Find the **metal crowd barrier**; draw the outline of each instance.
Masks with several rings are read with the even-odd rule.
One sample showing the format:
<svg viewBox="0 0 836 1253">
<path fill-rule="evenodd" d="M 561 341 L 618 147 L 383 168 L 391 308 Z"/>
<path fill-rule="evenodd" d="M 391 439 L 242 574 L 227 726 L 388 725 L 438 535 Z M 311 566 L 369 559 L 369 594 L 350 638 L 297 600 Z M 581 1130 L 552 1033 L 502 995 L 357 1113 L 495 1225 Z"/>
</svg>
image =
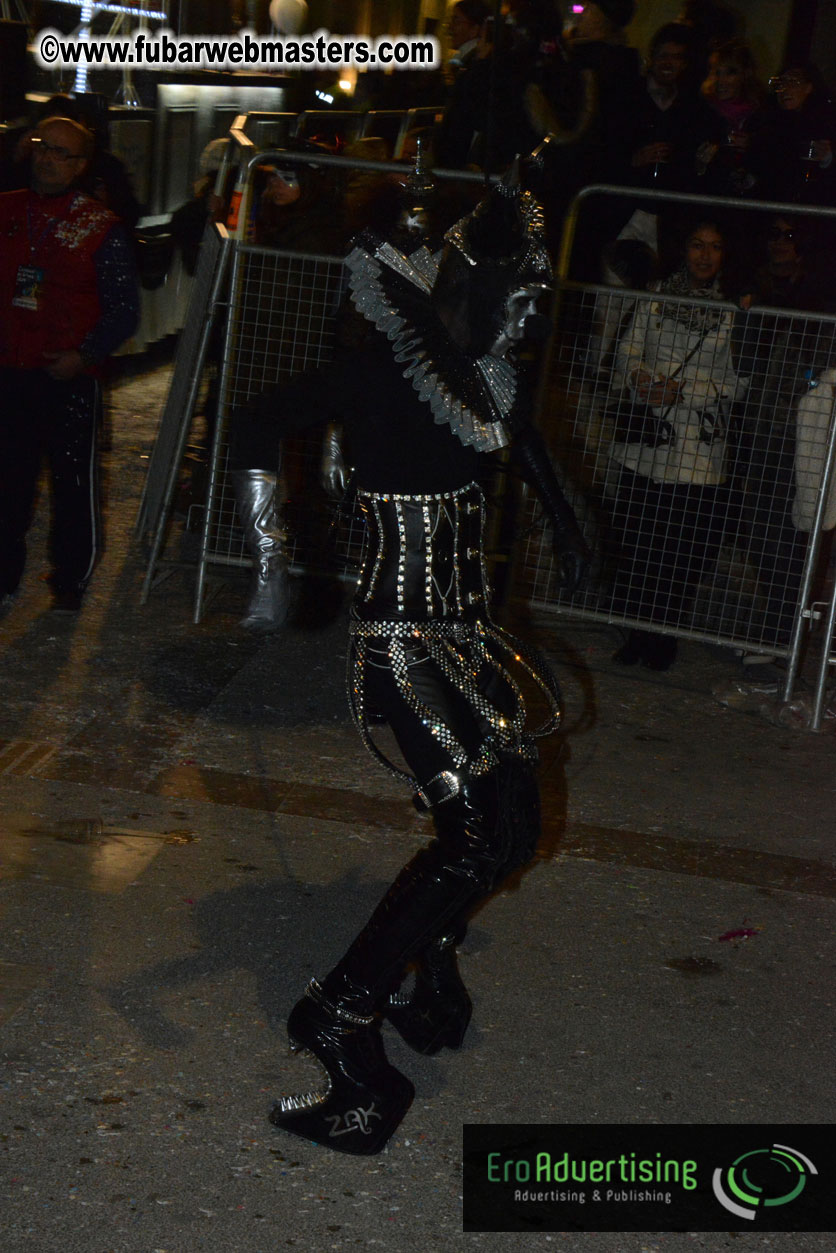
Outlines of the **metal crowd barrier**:
<svg viewBox="0 0 836 1253">
<path fill-rule="evenodd" d="M 230 298 L 224 333 L 218 407 L 200 549 L 194 621 L 201 617 L 207 577 L 211 566 L 250 566 L 252 561 L 236 519 L 234 493 L 229 472 L 229 416 L 240 404 L 300 372 L 326 364 L 333 354 L 334 322 L 342 293 L 343 263 L 340 257 L 294 253 L 239 243 L 235 244 L 230 282 Z M 328 500 L 319 484 L 318 465 L 322 431 L 312 437 L 286 441 L 282 453 L 284 512 L 288 527 L 288 552 L 292 570 L 329 569 L 343 575 L 359 557 L 360 526 L 352 510 L 341 513 Z M 276 464 L 280 457 L 276 440 Z"/>
<path fill-rule="evenodd" d="M 181 465 L 203 378 L 213 366 L 217 371 L 217 409 L 210 417 L 213 434 L 202 513 L 193 620 L 199 621 L 204 608 L 208 580 L 214 568 L 247 568 L 253 563 L 237 521 L 229 467 L 229 416 L 239 405 L 297 373 L 325 364 L 333 353 L 335 317 L 345 289 L 342 257 L 292 252 L 259 246 L 251 242 L 253 171 L 263 161 L 329 166 L 337 170 L 406 174 L 402 164 L 257 149 L 245 132 L 245 115 L 232 127 L 232 164 L 242 166 L 235 232 L 210 224 L 203 245 L 195 290 L 178 352 L 172 382 L 150 464 L 137 531 L 147 539 L 150 557 L 142 592 L 144 602 L 162 573 Z M 359 565 L 362 528 L 350 502 L 337 506 L 328 500 L 319 484 L 321 430 L 312 435 L 284 442 L 282 469 L 291 568 L 353 578 Z M 437 170 L 434 177 L 483 184 L 482 174 Z M 220 346 L 213 362 L 210 350 L 213 326 Z"/>
<path fill-rule="evenodd" d="M 536 609 L 626 626 L 648 627 L 673 635 L 787 658 L 783 700 L 793 695 L 806 637 L 814 625 L 821 640 L 813 726 L 821 723 L 836 619 L 836 588 L 826 604 L 814 604 L 815 579 L 836 460 L 836 429 L 827 381 L 822 383 L 816 421 L 804 430 L 805 517 L 793 516 L 799 462 L 796 433 L 799 405 L 823 372 L 836 367 L 836 315 L 757 307 L 745 313 L 734 305 L 570 281 L 571 243 L 579 206 L 591 194 L 625 195 L 623 188 L 589 188 L 570 210 L 561 256 L 556 327 L 539 396 L 539 420 L 594 553 L 593 574 L 581 591 L 568 598 L 557 589 L 549 539 L 532 498 L 524 501 L 515 573 L 515 589 Z M 344 284 L 340 257 L 288 253 L 256 246 L 245 238 L 252 168 L 264 159 L 310 161 L 302 154 L 256 152 L 243 136 L 243 160 L 248 171 L 238 237 L 213 251 L 218 263 L 201 281 L 222 332 L 219 397 L 200 543 L 194 617 L 202 614 L 208 574 L 216 567 L 248 567 L 251 560 L 236 522 L 228 469 L 228 416 L 237 405 L 295 373 L 328 360 L 333 349 L 334 320 Z M 630 398 L 619 372 L 619 344 L 632 319 L 647 309 L 653 317 L 675 316 L 687 322 L 709 313 L 729 327 L 735 375 L 743 382 L 707 442 L 724 446 L 725 476 L 709 510 L 677 502 L 682 515 L 669 520 L 687 537 L 689 527 L 701 529 L 701 558 L 685 575 L 675 562 L 659 563 L 648 523 L 648 503 L 626 494 L 612 454 L 624 422 L 647 420 Z M 350 578 L 359 556 L 360 527 L 350 511 L 335 511 L 318 487 L 319 444 L 314 438 L 286 448 L 284 466 L 292 558 L 297 569 L 323 569 Z M 146 493 L 146 529 L 153 531 L 153 550 L 143 595 L 148 596 L 161 551 L 182 451 L 206 357 L 207 307 L 194 304 L 184 337 L 200 348 L 175 368 L 172 393 Z M 403 170 L 395 164 L 333 159 L 317 159 L 345 169 Z M 808 211 L 797 205 L 751 204 L 746 209 L 794 217 Z M 741 207 L 740 202 L 704 197 L 701 208 Z M 665 527 L 664 503 L 655 502 L 655 528 Z M 721 363 L 704 361 L 708 377 Z"/>
<path fill-rule="evenodd" d="M 539 399 L 539 423 L 566 478 L 567 489 L 596 556 L 591 579 L 571 598 L 557 588 L 549 538 L 539 523 L 536 502 L 528 501 L 516 574 L 518 590 L 535 608 L 787 658 L 782 700 L 791 700 L 810 628 L 818 624 L 821 648 L 816 677 L 812 729 L 821 725 L 829 666 L 835 663 L 836 586 L 825 605 L 814 603 L 815 577 L 826 526 L 836 446 L 833 390 L 821 374 L 836 367 L 836 315 L 757 306 L 745 312 L 736 306 L 570 280 L 575 232 L 581 207 L 591 196 L 633 196 L 636 191 L 603 185 L 584 189 L 569 211 L 562 245 L 555 335 Z M 655 421 L 632 397 L 623 373 L 627 338 L 646 314 L 657 320 L 674 318 L 695 328 L 704 316 L 722 319 L 730 337 L 733 368 L 739 383 L 734 401 L 712 407 L 723 415 L 705 431 L 706 446 L 726 465 L 722 484 L 708 493 L 659 491 L 648 496 L 618 467 L 626 461 L 636 467 L 641 454 L 624 439 L 664 440 L 671 432 L 647 426 Z M 644 193 L 641 197 L 686 204 L 691 210 L 735 209 L 795 218 L 803 215 L 836 222 L 836 212 L 795 205 Z M 700 557 L 691 565 L 670 549 L 675 535 L 682 550 L 692 534 Z M 726 369 L 726 360 L 700 360 L 709 379 Z M 803 402 L 804 427 L 799 430 L 799 404 Z"/>
</svg>

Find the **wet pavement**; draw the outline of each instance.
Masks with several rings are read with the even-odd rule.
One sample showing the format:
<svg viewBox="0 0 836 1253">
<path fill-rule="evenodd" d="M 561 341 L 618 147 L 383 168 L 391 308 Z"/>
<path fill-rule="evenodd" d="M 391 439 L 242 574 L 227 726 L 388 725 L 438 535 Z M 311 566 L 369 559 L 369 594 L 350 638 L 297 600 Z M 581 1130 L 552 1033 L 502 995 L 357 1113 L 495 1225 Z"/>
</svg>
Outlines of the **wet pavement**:
<svg viewBox="0 0 836 1253">
<path fill-rule="evenodd" d="M 176 571 L 139 604 L 145 557 L 131 534 L 168 372 L 164 366 L 122 380 L 112 389 L 107 501 L 108 547 L 79 616 L 50 614 L 41 507 L 22 593 L 0 623 L 0 935 L 0 1044 L 4 1065 L 0 1238 L 8 1249 L 265 1253 L 279 1248 L 427 1250 L 532 1248 L 530 1235 L 461 1233 L 461 1124 L 467 1122 L 833 1122 L 835 733 L 806 734 L 718 704 L 711 686 L 740 677 L 740 663 L 725 650 L 687 643 L 670 673 L 622 669 L 610 661 L 620 635 L 611 627 L 542 618 L 522 628 L 548 651 L 567 694 L 566 733 L 543 746 L 544 839 L 535 866 L 475 918 L 461 961 L 476 1009 L 462 1053 L 420 1058 L 387 1029 L 389 1057 L 415 1082 L 416 1100 L 385 1153 L 370 1159 L 337 1156 L 273 1129 L 265 1118 L 276 1095 L 312 1086 L 306 1062 L 287 1058 L 283 1019 L 310 975 L 325 972 L 428 829 L 399 787 L 362 752 L 344 699 L 345 610 L 316 630 L 297 625 L 279 637 L 250 639 L 236 627 L 246 582 L 231 577 L 215 586 L 204 620 L 192 626 L 193 572 Z M 554 1234 L 536 1236 L 536 1246 L 602 1251 L 830 1249 L 826 1234 Z"/>
</svg>

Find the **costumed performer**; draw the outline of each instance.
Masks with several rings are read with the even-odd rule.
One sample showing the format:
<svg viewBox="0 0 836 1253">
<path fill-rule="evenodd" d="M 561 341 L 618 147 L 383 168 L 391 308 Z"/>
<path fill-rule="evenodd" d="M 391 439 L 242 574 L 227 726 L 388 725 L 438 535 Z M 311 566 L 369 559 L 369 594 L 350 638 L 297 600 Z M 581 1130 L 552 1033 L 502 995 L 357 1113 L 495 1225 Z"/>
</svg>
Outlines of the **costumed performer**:
<svg viewBox="0 0 836 1253">
<path fill-rule="evenodd" d="M 371 751 L 412 788 L 418 807 L 431 813 L 435 837 L 404 867 L 342 959 L 322 980 L 313 980 L 288 1017 L 291 1049 L 309 1049 L 328 1075 L 322 1090 L 280 1098 L 270 1117 L 277 1127 L 341 1151 L 366 1155 L 380 1150 L 400 1123 L 415 1093 L 409 1080 L 387 1061 L 379 1028 L 386 1017 L 409 1045 L 425 1055 L 462 1045 L 472 1006 L 457 969 L 456 952 L 473 908 L 533 856 L 540 829 L 533 736 L 555 729 L 560 715 L 560 691 L 544 660 L 491 620 L 483 543 L 485 500 L 478 482 L 488 454 L 509 445 L 525 479 L 534 486 L 550 521 L 563 586 L 578 586 L 590 555 L 531 418 L 531 403 L 512 353 L 539 318 L 536 307 L 552 280 L 541 209 L 531 193 L 509 183 L 493 190 L 472 214 L 447 231 L 443 252 L 433 255 L 424 244 L 407 252 L 370 231 L 360 235 L 347 259 L 351 299 L 368 333 L 365 345 L 317 373 L 302 375 L 235 412 L 234 467 L 246 497 L 248 477 L 275 473 L 279 440 L 320 423 L 341 420 L 349 437 L 366 531 L 364 557 L 351 615 L 348 684 L 350 706 L 361 736 Z M 515 670 L 535 681 L 550 703 L 547 723 L 530 733 Z M 410 773 L 387 760 L 369 728 L 383 718 L 390 726 Z M 281 543 L 273 496 L 260 507 L 266 547 L 272 527 L 273 557 Z M 286 604 L 287 562 L 274 560 L 270 570 L 276 602 Z M 416 970 L 411 994 L 397 992 L 410 965 Z"/>
</svg>

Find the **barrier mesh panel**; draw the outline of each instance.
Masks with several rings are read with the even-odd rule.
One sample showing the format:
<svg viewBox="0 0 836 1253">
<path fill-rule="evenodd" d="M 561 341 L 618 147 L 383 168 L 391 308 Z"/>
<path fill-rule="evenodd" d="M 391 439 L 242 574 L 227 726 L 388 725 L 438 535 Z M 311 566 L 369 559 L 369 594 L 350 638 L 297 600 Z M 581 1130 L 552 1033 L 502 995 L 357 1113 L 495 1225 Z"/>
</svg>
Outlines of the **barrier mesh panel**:
<svg viewBox="0 0 836 1253">
<path fill-rule="evenodd" d="M 786 653 L 797 611 L 817 492 L 825 468 L 834 392 L 824 371 L 836 366 L 836 318 L 768 309 L 744 311 L 727 304 L 567 283 L 541 421 L 552 454 L 566 475 L 566 489 L 595 554 L 592 576 L 573 598 L 563 596 L 556 584 L 549 537 L 539 524 L 536 504 L 529 500 L 524 519 L 525 539 L 518 567 L 519 590 L 537 606 L 556 606 L 584 616 Z"/>
<path fill-rule="evenodd" d="M 183 436 L 183 416 L 196 375 L 204 366 L 201 344 L 206 319 L 214 316 L 214 296 L 219 278 L 219 268 L 224 258 L 225 240 L 213 224 L 208 224 L 200 246 L 198 265 L 191 291 L 186 321 L 179 337 L 171 385 L 160 420 L 159 430 L 151 453 L 137 529 L 141 532 L 155 530 L 165 506 L 165 492 L 172 461 L 182 453 L 179 445 Z"/>
<path fill-rule="evenodd" d="M 219 413 L 219 461 L 210 489 L 210 526 L 205 561 L 228 565 L 252 564 L 236 519 L 234 493 L 228 470 L 228 416 L 238 405 L 298 373 L 327 363 L 333 355 L 335 316 L 342 292 L 343 266 L 340 258 L 299 254 L 252 246 L 238 246 L 233 277 L 225 349 L 226 386 Z M 318 478 L 323 432 L 284 441 L 282 465 L 289 557 L 295 566 L 343 571 L 359 561 L 361 525 L 351 506 L 337 507 L 325 495 Z"/>
</svg>

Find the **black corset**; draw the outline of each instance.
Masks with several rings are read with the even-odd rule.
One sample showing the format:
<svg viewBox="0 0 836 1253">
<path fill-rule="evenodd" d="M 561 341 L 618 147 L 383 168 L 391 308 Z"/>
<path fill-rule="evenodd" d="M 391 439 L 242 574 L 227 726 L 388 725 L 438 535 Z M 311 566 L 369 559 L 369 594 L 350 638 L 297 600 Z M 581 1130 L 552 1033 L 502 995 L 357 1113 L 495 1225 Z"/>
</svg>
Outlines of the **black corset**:
<svg viewBox="0 0 836 1253">
<path fill-rule="evenodd" d="M 357 617 L 424 620 L 449 618 L 472 619 L 482 616 L 486 610 L 487 590 L 483 556 L 484 495 L 476 483 L 453 491 L 429 495 L 411 495 L 357 493 L 367 526 L 366 544 L 355 604 Z"/>
</svg>

